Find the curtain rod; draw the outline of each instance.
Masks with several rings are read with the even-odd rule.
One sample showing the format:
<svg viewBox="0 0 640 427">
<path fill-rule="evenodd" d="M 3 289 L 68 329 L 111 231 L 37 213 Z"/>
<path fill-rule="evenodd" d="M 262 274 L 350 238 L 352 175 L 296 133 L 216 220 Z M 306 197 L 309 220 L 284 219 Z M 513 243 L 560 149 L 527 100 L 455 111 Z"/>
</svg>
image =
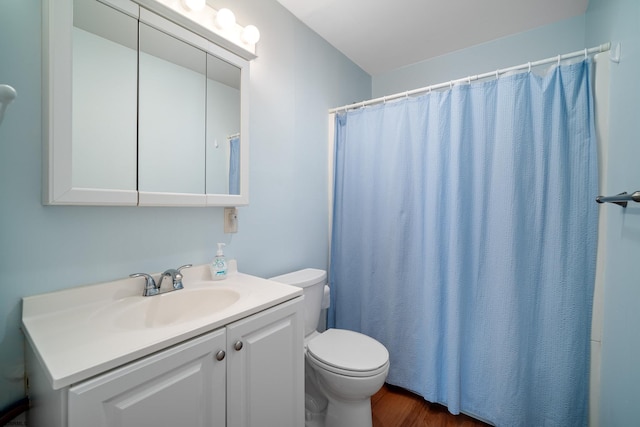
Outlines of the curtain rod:
<svg viewBox="0 0 640 427">
<path fill-rule="evenodd" d="M 498 78 L 500 74 L 529 68 L 549 64 L 555 62 L 560 63 L 560 61 L 577 57 L 591 55 L 611 50 L 611 43 L 607 42 L 598 46 L 545 59 L 527 63 L 477 75 L 471 76 L 407 91 L 381 97 L 330 109 L 328 113 L 333 113 L 355 109 L 370 105 L 381 103 L 391 100 L 432 91 L 452 86 L 459 83 L 470 83 L 477 80 L 493 77 Z"/>
</svg>

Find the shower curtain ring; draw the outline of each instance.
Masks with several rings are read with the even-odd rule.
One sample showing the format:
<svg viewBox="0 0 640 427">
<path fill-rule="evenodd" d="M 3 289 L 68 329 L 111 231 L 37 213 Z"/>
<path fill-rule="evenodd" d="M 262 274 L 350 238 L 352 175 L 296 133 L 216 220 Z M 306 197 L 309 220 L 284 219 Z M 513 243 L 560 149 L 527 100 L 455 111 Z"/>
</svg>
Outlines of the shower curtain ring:
<svg viewBox="0 0 640 427">
<path fill-rule="evenodd" d="M 528 72 L 531 73 L 531 62 L 528 62 Z"/>
<path fill-rule="evenodd" d="M 557 65 L 559 68 L 561 60 L 561 55 L 558 55 Z"/>
<path fill-rule="evenodd" d="M 584 50 L 585 58 L 586 61 L 588 58 L 588 50 L 586 47 Z"/>
</svg>

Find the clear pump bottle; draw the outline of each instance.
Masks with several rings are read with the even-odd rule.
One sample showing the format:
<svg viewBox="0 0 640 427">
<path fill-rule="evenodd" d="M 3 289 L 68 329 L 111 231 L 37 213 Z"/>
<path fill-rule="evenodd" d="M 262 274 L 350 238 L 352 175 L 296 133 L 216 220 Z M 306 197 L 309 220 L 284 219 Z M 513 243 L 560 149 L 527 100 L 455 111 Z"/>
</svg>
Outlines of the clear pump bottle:
<svg viewBox="0 0 640 427">
<path fill-rule="evenodd" d="M 210 266 L 211 274 L 213 280 L 222 280 L 226 278 L 227 272 L 227 263 L 225 255 L 224 257 L 223 247 L 226 245 L 223 243 L 218 243 L 218 249 L 214 258 Z"/>
</svg>

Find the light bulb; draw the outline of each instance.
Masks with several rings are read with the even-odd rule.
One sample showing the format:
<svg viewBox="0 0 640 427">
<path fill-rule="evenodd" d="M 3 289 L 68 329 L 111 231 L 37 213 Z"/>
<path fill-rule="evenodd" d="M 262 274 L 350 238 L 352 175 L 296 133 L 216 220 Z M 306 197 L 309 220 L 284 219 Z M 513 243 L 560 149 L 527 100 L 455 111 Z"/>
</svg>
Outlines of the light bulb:
<svg viewBox="0 0 640 427">
<path fill-rule="evenodd" d="M 236 24 L 235 16 L 231 10 L 225 8 L 221 8 L 217 13 L 215 19 L 215 25 L 219 28 L 224 30 L 232 28 Z"/>
<path fill-rule="evenodd" d="M 183 5 L 189 10 L 194 11 L 198 11 L 202 10 L 205 6 L 206 2 L 206 0 L 183 0 Z"/>
<path fill-rule="evenodd" d="M 258 42 L 260 38 L 260 33 L 257 27 L 253 25 L 247 25 L 243 30 L 241 34 L 241 40 L 245 43 L 252 45 Z"/>
</svg>

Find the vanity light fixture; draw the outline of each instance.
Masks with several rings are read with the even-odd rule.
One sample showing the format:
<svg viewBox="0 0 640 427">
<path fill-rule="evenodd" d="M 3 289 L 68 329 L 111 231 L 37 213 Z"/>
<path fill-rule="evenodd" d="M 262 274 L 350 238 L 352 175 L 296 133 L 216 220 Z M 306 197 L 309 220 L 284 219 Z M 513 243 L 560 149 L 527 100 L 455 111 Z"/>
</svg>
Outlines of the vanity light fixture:
<svg viewBox="0 0 640 427">
<path fill-rule="evenodd" d="M 228 30 L 235 26 L 236 22 L 235 16 L 232 11 L 226 8 L 221 8 L 223 9 L 218 10 L 215 17 L 214 22 L 217 27 L 223 30 Z"/>
<path fill-rule="evenodd" d="M 229 42 L 247 52 L 248 56 L 240 53 L 234 48 L 229 49 L 246 59 L 255 59 L 255 46 L 260 38 L 260 31 L 253 25 L 248 25 L 244 27 L 236 23 L 235 14 L 229 8 L 214 9 L 209 4 L 211 0 L 133 0 L 133 1 L 158 13 L 175 22 L 186 19 L 192 24 L 200 26 L 203 31 L 199 34 L 207 36 L 213 33 L 226 41 L 218 44 L 228 48 L 230 47 L 224 43 Z M 194 27 L 188 27 L 193 31 L 198 32 Z"/>
</svg>

